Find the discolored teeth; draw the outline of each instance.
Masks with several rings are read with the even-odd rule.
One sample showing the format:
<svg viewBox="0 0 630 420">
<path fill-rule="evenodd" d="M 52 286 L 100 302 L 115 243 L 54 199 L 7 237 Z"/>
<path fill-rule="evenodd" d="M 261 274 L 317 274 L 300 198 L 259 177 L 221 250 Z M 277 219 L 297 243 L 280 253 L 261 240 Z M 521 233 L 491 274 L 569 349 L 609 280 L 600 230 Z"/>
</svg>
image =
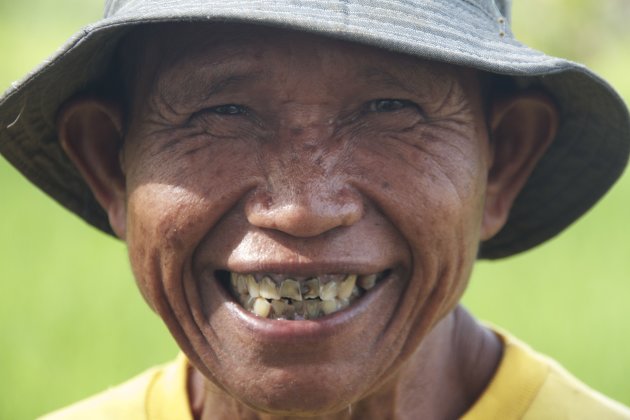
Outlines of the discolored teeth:
<svg viewBox="0 0 630 420">
<path fill-rule="evenodd" d="M 260 293 L 260 288 L 259 284 L 256 280 L 253 275 L 246 275 L 245 278 L 249 296 L 254 297 L 258 297 Z"/>
<path fill-rule="evenodd" d="M 263 318 L 295 320 L 316 319 L 343 310 L 369 290 L 373 288 L 384 275 L 375 274 L 363 275 L 352 274 L 344 275 L 334 275 L 330 274 L 300 278 L 293 278 L 283 275 L 230 273 L 230 282 L 232 292 L 244 308 Z"/>
<path fill-rule="evenodd" d="M 319 317 L 321 306 L 321 302 L 314 300 L 308 300 L 304 302 L 305 310 L 305 315 L 306 315 L 308 319 L 314 319 L 318 317 Z"/>
<path fill-rule="evenodd" d="M 348 299 L 352 293 L 352 292 L 355 287 L 357 276 L 358 275 L 352 274 L 346 277 L 340 284 L 338 288 L 337 294 L 340 299 Z"/>
<path fill-rule="evenodd" d="M 247 283 L 244 275 L 241 274 L 231 273 L 231 280 L 233 285 L 235 285 L 235 289 L 237 293 L 242 294 L 248 293 Z"/>
<path fill-rule="evenodd" d="M 325 300 L 327 301 L 322 301 L 321 306 L 322 311 L 327 315 L 336 312 L 338 308 L 338 302 L 335 300 Z"/>
<path fill-rule="evenodd" d="M 369 290 L 375 286 L 377 278 L 377 274 L 370 274 L 372 275 L 363 276 L 359 279 L 358 283 L 363 289 L 368 290 Z"/>
<path fill-rule="evenodd" d="M 270 277 L 264 276 L 260 284 L 260 295 L 262 298 L 280 300 L 280 294 L 273 280 Z"/>
<path fill-rule="evenodd" d="M 283 300 L 272 300 L 271 302 L 271 306 L 275 315 L 282 316 L 284 315 L 287 310 L 289 305 L 287 301 Z"/>
<path fill-rule="evenodd" d="M 300 285 L 296 280 L 291 279 L 287 279 L 282 282 L 280 289 L 280 295 L 283 297 L 298 301 L 302 301 L 302 297 Z"/>
<path fill-rule="evenodd" d="M 267 318 L 269 314 L 272 306 L 267 300 L 261 297 L 257 297 L 255 301 L 253 306 L 253 310 L 252 312 L 259 316 Z"/>
<path fill-rule="evenodd" d="M 307 280 L 302 286 L 301 288 L 302 296 L 306 299 L 314 299 L 319 297 L 320 282 L 318 278 L 312 278 Z"/>
<path fill-rule="evenodd" d="M 337 290 L 337 283 L 333 281 L 334 282 L 329 282 L 323 285 L 320 284 L 319 296 L 322 301 L 334 301 L 337 296 L 338 291 Z"/>
</svg>

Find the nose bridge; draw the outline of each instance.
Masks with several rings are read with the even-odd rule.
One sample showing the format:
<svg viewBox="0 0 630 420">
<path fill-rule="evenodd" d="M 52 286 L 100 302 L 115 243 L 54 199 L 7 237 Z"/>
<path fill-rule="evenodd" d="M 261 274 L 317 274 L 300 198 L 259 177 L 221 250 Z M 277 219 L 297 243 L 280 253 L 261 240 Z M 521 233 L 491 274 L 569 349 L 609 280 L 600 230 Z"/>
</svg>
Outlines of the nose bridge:
<svg viewBox="0 0 630 420">
<path fill-rule="evenodd" d="M 261 228 L 277 230 L 296 237 L 306 237 L 315 236 L 341 226 L 349 226 L 361 219 L 364 210 L 361 196 L 350 184 L 349 179 L 340 163 L 344 161 L 342 147 L 331 139 L 334 131 L 330 124 L 312 119 L 306 124 L 303 119 L 301 123 L 287 124 L 279 130 L 277 140 L 260 161 L 266 176 L 264 185 L 259 185 L 247 201 L 245 208 L 248 220 L 252 224 Z"/>
<path fill-rule="evenodd" d="M 327 116 L 321 106 L 317 106 L 289 104 L 285 119 L 281 119 L 275 139 L 271 143 L 264 158 L 265 171 L 271 190 L 279 192 L 285 190 L 291 190 L 290 195 L 302 201 L 315 198 L 319 195 L 331 194 L 335 183 L 341 182 L 338 163 L 341 159 L 344 152 L 340 144 L 334 140 L 335 127 L 333 119 Z"/>
<path fill-rule="evenodd" d="M 333 135 L 335 128 L 335 119 L 333 114 L 326 102 L 326 98 L 316 98 L 323 103 L 308 104 L 304 102 L 288 101 L 284 103 L 281 109 L 276 140 L 280 143 L 284 143 L 297 147 L 305 145 L 311 147 L 318 145 L 325 145 Z"/>
</svg>

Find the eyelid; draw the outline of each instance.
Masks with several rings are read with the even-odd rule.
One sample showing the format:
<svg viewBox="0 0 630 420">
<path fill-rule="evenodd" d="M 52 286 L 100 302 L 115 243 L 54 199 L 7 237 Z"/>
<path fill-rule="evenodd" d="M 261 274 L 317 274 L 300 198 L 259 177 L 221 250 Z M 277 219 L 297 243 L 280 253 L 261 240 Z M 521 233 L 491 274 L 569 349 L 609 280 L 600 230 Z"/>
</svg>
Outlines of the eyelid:
<svg viewBox="0 0 630 420">
<path fill-rule="evenodd" d="M 207 108 L 207 112 L 208 111 L 221 115 L 241 115 L 248 114 L 248 110 L 245 106 L 238 104 L 231 103 L 227 103 Z M 226 109 L 233 108 L 239 111 L 235 113 L 229 112 L 222 112 L 219 110 L 223 108 Z"/>
<path fill-rule="evenodd" d="M 249 109 L 245 106 L 239 104 L 233 103 L 224 103 L 218 105 L 204 107 L 204 108 L 192 113 L 190 116 L 189 121 L 191 121 L 199 117 L 202 117 L 210 115 L 223 116 L 232 117 L 241 116 L 246 115 L 244 116 L 250 115 Z M 217 112 L 220 108 L 229 107 L 233 106 L 239 108 L 240 112 L 231 114 L 226 112 Z"/>
<path fill-rule="evenodd" d="M 364 108 L 364 112 L 385 113 L 394 112 L 410 108 L 412 108 L 419 112 L 424 119 L 427 116 L 421 106 L 411 100 L 406 99 L 394 98 L 378 98 L 369 101 L 365 104 Z M 384 110 L 372 109 L 376 106 L 381 102 L 387 102 L 387 101 L 400 103 L 402 105 L 400 108 L 391 110 Z"/>
<path fill-rule="evenodd" d="M 201 118 L 202 120 L 206 118 L 225 118 L 226 122 L 233 118 L 234 118 L 235 123 L 237 118 L 245 118 L 237 120 L 241 122 L 247 121 L 262 129 L 265 125 L 264 120 L 260 118 L 255 109 L 253 109 L 248 106 L 237 103 L 225 102 L 227 103 L 221 103 L 217 105 L 204 107 L 198 111 L 193 113 L 188 120 L 188 123 L 192 123 L 195 120 Z M 224 107 L 229 107 L 234 106 L 239 108 L 240 112 L 232 114 L 217 112 L 217 109 Z"/>
</svg>

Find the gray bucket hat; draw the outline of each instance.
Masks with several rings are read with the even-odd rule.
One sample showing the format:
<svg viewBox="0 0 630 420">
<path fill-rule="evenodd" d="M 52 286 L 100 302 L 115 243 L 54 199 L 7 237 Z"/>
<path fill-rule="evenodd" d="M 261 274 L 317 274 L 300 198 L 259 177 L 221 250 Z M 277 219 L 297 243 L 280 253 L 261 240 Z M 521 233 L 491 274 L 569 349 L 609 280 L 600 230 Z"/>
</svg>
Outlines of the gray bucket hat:
<svg viewBox="0 0 630 420">
<path fill-rule="evenodd" d="M 519 87 L 541 86 L 553 96 L 559 107 L 561 120 L 556 137 L 515 202 L 506 225 L 495 237 L 481 244 L 479 257 L 484 258 L 501 258 L 529 249 L 554 236 L 587 211 L 617 180 L 626 164 L 630 147 L 630 119 L 624 103 L 607 83 L 581 65 L 530 49 L 514 39 L 509 26 L 510 0 L 367 0 L 363 1 L 311 0 L 106 0 L 104 18 L 80 31 L 50 59 L 20 82 L 14 84 L 0 99 L 0 153 L 30 180 L 67 208 L 101 230 L 112 233 L 106 215 L 75 168 L 65 155 L 57 140 L 55 121 L 58 108 L 74 94 L 104 83 L 119 42 L 134 26 L 163 22 L 237 22 L 271 26 L 314 33 L 513 77 Z"/>
</svg>

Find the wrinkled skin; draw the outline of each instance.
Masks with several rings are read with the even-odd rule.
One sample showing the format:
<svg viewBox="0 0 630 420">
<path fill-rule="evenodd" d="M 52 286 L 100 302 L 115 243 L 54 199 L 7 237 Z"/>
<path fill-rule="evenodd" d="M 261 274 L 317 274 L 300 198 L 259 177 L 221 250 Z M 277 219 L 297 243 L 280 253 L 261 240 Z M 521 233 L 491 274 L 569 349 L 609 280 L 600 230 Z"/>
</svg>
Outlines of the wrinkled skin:
<svg viewBox="0 0 630 420">
<path fill-rule="evenodd" d="M 501 354 L 501 343 L 457 306 L 468 280 L 480 241 L 499 231 L 511 203 L 534 164 L 500 160 L 523 151 L 497 150 L 488 133 L 503 134 L 507 105 L 486 115 L 477 72 L 329 39 L 268 29 L 234 26 L 212 27 L 170 27 L 158 33 L 141 34 L 129 45 L 146 45 L 133 68 L 130 114 L 126 125 L 119 105 L 89 98 L 67 106 L 60 123 L 63 144 L 94 190 L 118 235 L 127 241 L 131 264 L 142 294 L 167 325 L 194 367 L 189 386 L 192 407 L 196 417 L 350 416 L 361 418 L 456 418 L 477 399 L 496 368 Z M 242 309 L 216 279 L 216 270 L 297 274 L 392 272 L 387 278 L 350 308 L 315 321 L 264 320 Z M 535 162 L 544 149 L 542 142 L 524 152 Z M 83 140 L 94 127 L 100 127 L 88 147 Z"/>
</svg>

